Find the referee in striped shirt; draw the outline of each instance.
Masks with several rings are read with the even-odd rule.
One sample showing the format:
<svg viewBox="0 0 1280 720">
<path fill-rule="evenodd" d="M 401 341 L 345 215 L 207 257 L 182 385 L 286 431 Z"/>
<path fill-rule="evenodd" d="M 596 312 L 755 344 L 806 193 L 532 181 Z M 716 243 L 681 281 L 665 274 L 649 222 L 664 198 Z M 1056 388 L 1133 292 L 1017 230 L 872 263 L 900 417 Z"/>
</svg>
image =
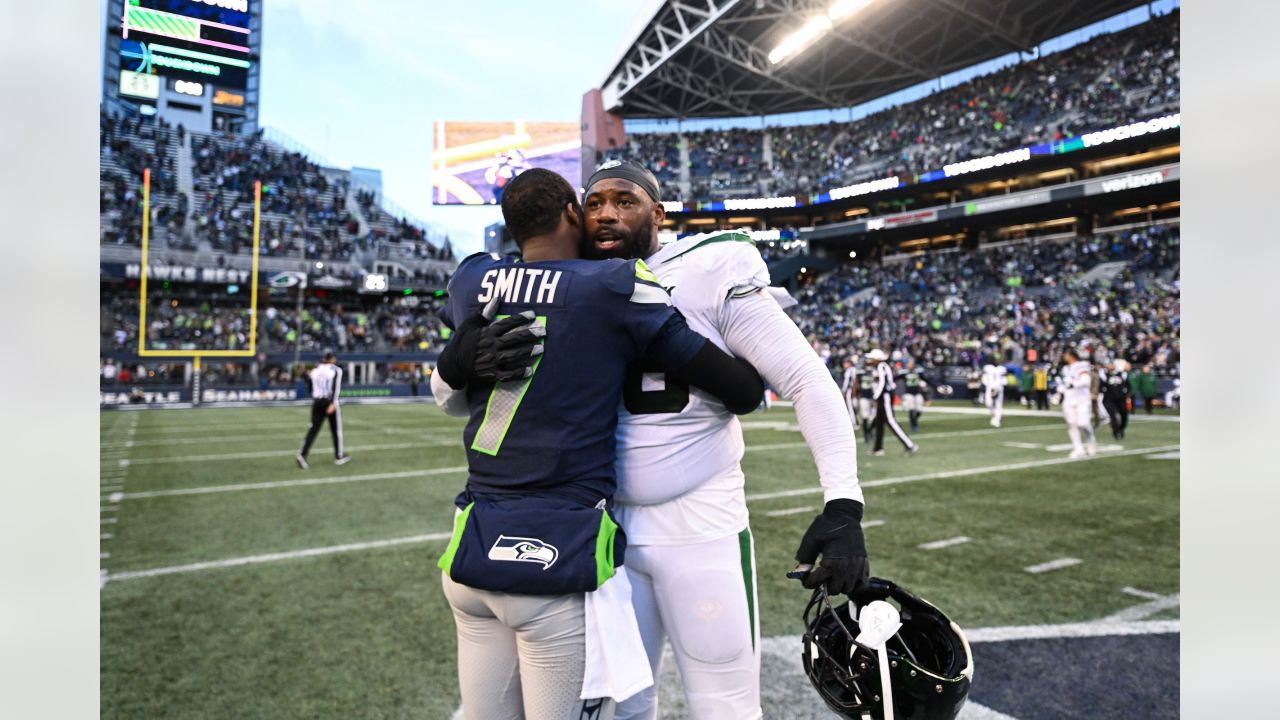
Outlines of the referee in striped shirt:
<svg viewBox="0 0 1280 720">
<path fill-rule="evenodd" d="M 343 372 L 336 364 L 336 355 L 331 351 L 325 351 L 319 364 L 309 372 L 312 399 L 311 414 L 311 424 L 296 460 L 299 467 L 304 470 L 308 468 L 307 456 L 314 440 L 327 417 L 333 437 L 335 464 L 343 465 L 352 458 L 344 453 L 341 414 L 339 403 L 339 397 Z"/>
<path fill-rule="evenodd" d="M 893 399 L 895 386 L 894 373 L 887 361 L 888 357 L 881 349 L 874 349 L 865 355 L 867 359 L 875 364 L 874 375 L 875 380 L 874 391 L 875 413 L 873 423 L 874 441 L 873 455 L 880 456 L 885 454 L 883 447 L 884 433 L 886 424 L 903 445 L 908 455 L 913 455 L 920 448 L 912 441 L 898 424 L 893 414 Z"/>
</svg>

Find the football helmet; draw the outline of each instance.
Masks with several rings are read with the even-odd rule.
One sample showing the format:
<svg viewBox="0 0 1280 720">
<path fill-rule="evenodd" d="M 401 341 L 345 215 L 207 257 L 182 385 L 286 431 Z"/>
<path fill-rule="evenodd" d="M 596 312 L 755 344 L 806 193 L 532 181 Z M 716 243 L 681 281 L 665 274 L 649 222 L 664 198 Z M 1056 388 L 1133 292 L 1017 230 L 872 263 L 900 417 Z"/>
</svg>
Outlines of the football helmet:
<svg viewBox="0 0 1280 720">
<path fill-rule="evenodd" d="M 892 600 L 900 609 L 901 628 L 886 642 L 894 720 L 955 720 L 969 693 L 973 670 L 972 655 L 963 631 L 935 606 L 887 580 L 873 578 L 854 596 L 854 603 L 845 602 L 836 607 L 823 587 L 816 589 L 805 610 L 802 664 L 810 681 L 832 711 L 850 720 L 885 720 L 878 651 L 855 641 L 860 631 L 851 605 L 863 606 L 875 600 Z"/>
</svg>

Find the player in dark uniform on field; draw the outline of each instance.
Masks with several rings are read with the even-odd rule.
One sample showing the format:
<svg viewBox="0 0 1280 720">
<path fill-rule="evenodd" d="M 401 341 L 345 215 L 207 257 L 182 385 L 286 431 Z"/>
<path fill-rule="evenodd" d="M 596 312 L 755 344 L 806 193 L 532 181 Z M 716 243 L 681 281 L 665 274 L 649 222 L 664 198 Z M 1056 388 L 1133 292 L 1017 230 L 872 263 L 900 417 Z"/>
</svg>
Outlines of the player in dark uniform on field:
<svg viewBox="0 0 1280 720">
<path fill-rule="evenodd" d="M 917 432 L 919 428 L 919 421 L 924 408 L 928 390 L 928 384 L 924 376 L 912 361 L 900 376 L 899 382 L 902 387 L 902 404 L 908 411 L 910 428 L 912 432 Z"/>
<path fill-rule="evenodd" d="M 533 168 L 513 179 L 503 193 L 502 208 L 507 225 L 521 247 L 523 262 L 480 253 L 463 261 L 451 279 L 444 320 L 457 331 L 437 366 L 441 380 L 465 399 L 470 418 L 464 433 L 469 469 L 467 487 L 458 497 L 454 536 L 440 562 L 443 586 L 457 625 L 459 678 L 467 718 L 513 717 L 544 718 L 612 717 L 612 699 L 579 700 L 585 674 L 603 669 L 587 665 L 585 648 L 593 639 L 584 622 L 588 591 L 596 603 L 606 582 L 624 582 L 625 536 L 609 514 L 615 492 L 616 426 L 628 364 L 643 357 L 657 362 L 670 380 L 690 383 L 716 396 L 738 415 L 754 410 L 765 387 L 757 373 L 690 329 L 642 260 L 579 261 L 583 212 L 572 186 L 553 172 Z M 475 372 L 477 344 L 503 345 L 504 338 L 484 335 L 489 325 L 480 310 L 500 300 L 500 313 L 538 318 L 544 347 L 527 376 L 494 384 Z M 637 626 L 614 628 L 605 645 L 623 646 L 630 631 L 644 672 L 648 672 Z"/>
<path fill-rule="evenodd" d="M 1110 420 L 1110 426 L 1115 439 L 1120 440 L 1124 438 L 1129 416 L 1128 403 L 1131 394 L 1125 360 L 1115 359 L 1108 364 L 1103 391 L 1103 399 L 1104 407 Z"/>
<path fill-rule="evenodd" d="M 872 439 L 873 420 L 875 415 L 874 392 L 876 381 L 874 373 L 868 367 L 858 374 L 858 404 L 864 438 L 864 442 L 871 443 Z"/>
</svg>

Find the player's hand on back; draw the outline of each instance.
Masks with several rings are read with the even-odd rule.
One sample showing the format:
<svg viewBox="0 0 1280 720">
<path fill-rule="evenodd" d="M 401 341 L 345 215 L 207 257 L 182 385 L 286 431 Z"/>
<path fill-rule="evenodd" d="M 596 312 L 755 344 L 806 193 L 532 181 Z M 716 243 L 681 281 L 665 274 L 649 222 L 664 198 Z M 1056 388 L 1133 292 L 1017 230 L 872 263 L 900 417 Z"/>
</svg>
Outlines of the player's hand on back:
<svg viewBox="0 0 1280 720">
<path fill-rule="evenodd" d="M 869 566 L 861 524 L 863 504 L 851 499 L 837 499 L 826 503 L 823 513 L 815 517 L 802 539 L 795 556 L 800 566 L 788 576 L 801 579 L 805 588 L 812 589 L 824 584 L 828 592 L 834 594 L 852 594 L 867 582 Z M 817 568 L 812 567 L 817 562 Z"/>
<path fill-rule="evenodd" d="M 454 389 L 460 389 L 470 384 L 514 380 L 530 377 L 535 359 L 543 352 L 542 339 L 545 335 L 545 328 L 537 322 L 532 311 L 527 311 L 493 322 L 499 304 L 496 297 L 488 305 L 467 317 L 455 332 L 439 359 L 437 369 L 443 379 Z"/>
</svg>

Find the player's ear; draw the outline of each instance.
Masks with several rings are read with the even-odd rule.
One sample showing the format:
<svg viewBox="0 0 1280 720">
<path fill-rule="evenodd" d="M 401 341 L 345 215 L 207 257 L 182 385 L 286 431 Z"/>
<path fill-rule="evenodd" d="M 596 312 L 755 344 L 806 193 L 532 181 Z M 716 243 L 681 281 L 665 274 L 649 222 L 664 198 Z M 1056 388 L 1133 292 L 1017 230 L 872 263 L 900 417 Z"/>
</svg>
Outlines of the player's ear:
<svg viewBox="0 0 1280 720">
<path fill-rule="evenodd" d="M 653 220 L 656 227 L 660 227 L 665 221 L 665 208 L 660 201 L 654 201 L 653 206 Z"/>
<path fill-rule="evenodd" d="M 584 224 L 583 219 L 583 211 L 580 204 L 574 202 L 566 204 L 565 216 L 570 227 L 576 230 L 581 230 Z"/>
</svg>

